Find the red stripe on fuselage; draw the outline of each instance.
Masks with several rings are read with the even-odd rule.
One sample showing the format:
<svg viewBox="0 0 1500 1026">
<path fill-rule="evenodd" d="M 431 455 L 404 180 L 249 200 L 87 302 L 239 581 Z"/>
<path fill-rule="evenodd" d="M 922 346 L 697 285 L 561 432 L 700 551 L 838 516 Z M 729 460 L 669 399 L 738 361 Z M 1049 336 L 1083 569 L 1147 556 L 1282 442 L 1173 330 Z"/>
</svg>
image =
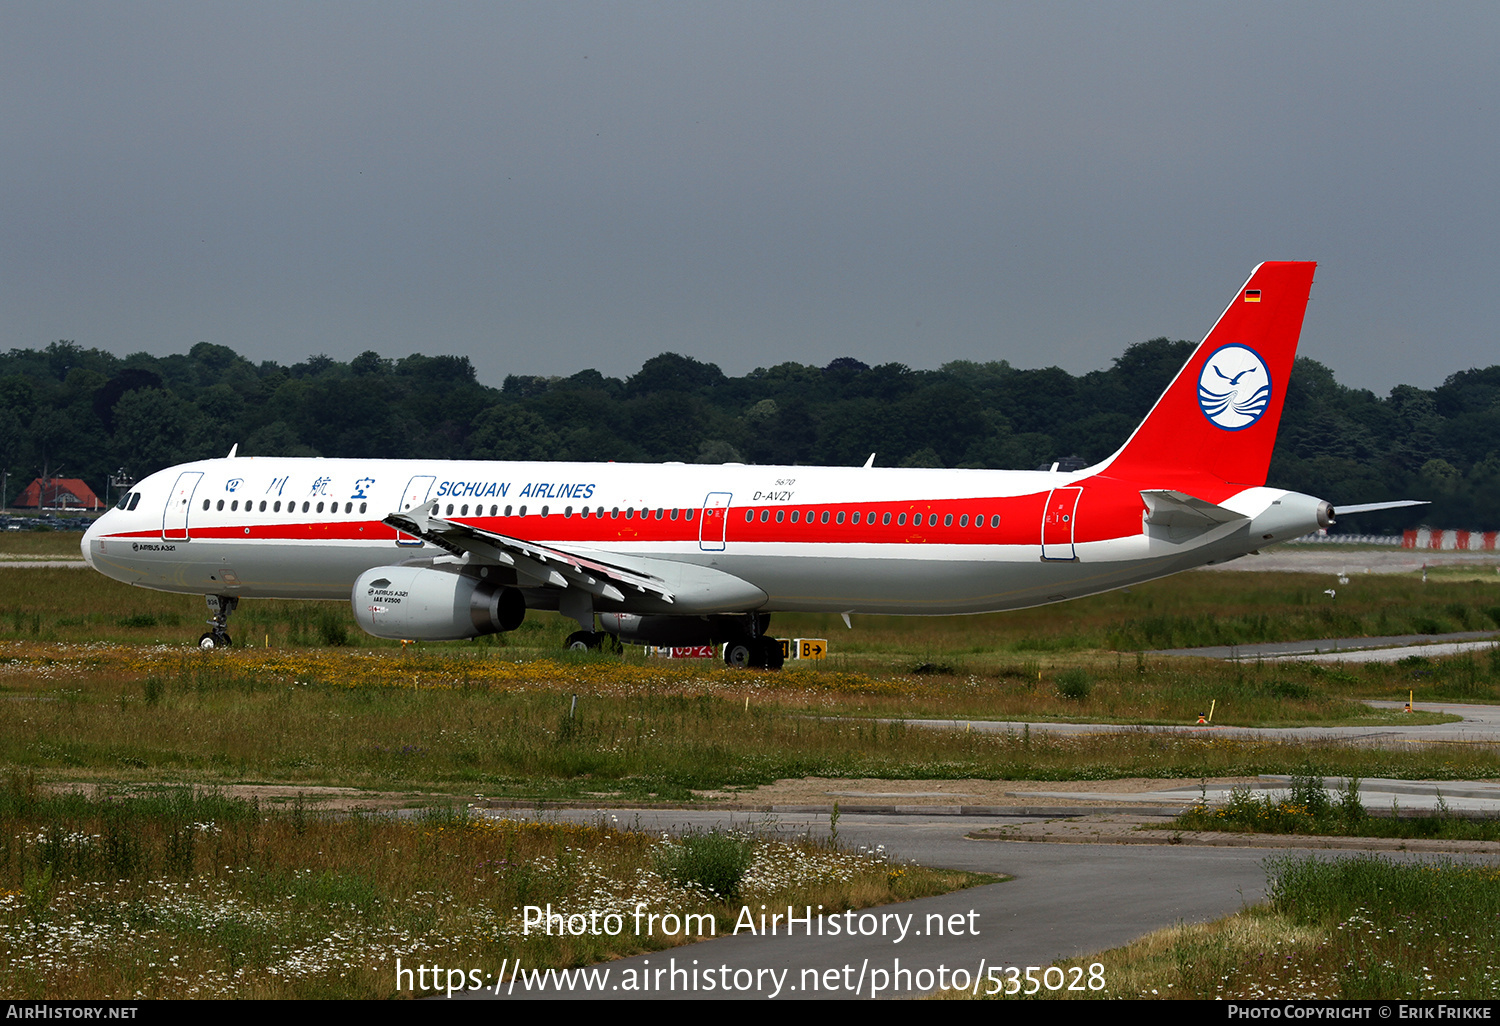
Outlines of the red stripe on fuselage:
<svg viewBox="0 0 1500 1026">
<path fill-rule="evenodd" d="M 726 539 L 727 543 L 816 543 L 1021 545 L 1039 544 L 1043 511 L 1049 491 L 1020 496 L 922 501 L 734 506 L 727 510 Z M 588 516 L 556 510 L 543 517 L 539 510 L 520 516 L 463 515 L 461 503 L 448 515 L 446 503 L 438 511 L 444 518 L 510 537 L 559 543 L 575 542 L 604 546 L 616 543 L 697 543 L 702 523 L 702 509 L 620 508 L 617 516 L 590 505 Z M 249 522 L 202 525 L 189 521 L 190 538 L 207 540 L 364 541 L 395 545 L 395 529 L 374 519 L 282 522 L 259 519 Z M 1103 541 L 1140 534 L 1143 508 L 1138 486 L 1105 477 L 1074 483 L 1084 488 L 1075 513 L 1074 542 Z M 113 538 L 160 538 L 160 529 L 109 535 Z"/>
</svg>

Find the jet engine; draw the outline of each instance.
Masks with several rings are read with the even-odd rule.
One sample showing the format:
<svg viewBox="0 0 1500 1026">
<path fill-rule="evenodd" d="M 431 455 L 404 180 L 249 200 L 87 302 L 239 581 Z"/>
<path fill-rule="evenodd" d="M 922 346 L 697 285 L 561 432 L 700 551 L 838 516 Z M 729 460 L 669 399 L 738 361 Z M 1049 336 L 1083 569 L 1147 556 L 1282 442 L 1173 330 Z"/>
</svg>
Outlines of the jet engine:
<svg viewBox="0 0 1500 1026">
<path fill-rule="evenodd" d="M 470 638 L 485 634 L 515 630 L 523 621 L 526 609 L 521 591 L 465 574 L 426 567 L 388 566 L 373 568 L 360 575 L 353 586 L 351 599 L 354 615 L 361 628 L 372 635 L 389 639 L 450 640 Z"/>
</svg>

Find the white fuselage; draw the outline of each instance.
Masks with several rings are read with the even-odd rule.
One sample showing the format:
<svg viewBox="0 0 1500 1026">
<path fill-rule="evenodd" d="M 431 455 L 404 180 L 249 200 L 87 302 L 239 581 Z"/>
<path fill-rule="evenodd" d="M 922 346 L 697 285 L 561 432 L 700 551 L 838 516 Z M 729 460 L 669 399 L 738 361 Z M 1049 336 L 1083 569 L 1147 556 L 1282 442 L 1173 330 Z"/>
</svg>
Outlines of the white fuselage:
<svg viewBox="0 0 1500 1026">
<path fill-rule="evenodd" d="M 710 582 L 666 605 L 647 594 L 594 602 L 599 611 L 688 614 L 764 611 L 819 611 L 913 614 L 972 613 L 1037 605 L 1092 594 L 1237 556 L 1317 528 L 1316 500 L 1271 488 L 1226 486 L 1208 499 L 1241 519 L 1203 529 L 1149 523 L 1141 492 L 1153 483 L 1114 481 L 1093 468 L 1073 473 L 906 469 L 329 459 L 239 457 L 185 464 L 151 475 L 133 488 L 128 509 L 111 509 L 90 528 L 83 542 L 84 556 L 95 569 L 117 580 L 156 590 L 232 596 L 348 600 L 356 577 L 374 567 L 454 558 L 431 544 L 401 534 L 382 518 L 435 500 L 437 517 L 671 579 L 674 568 Z M 737 583 L 723 588 L 696 568 L 708 568 Z"/>
</svg>

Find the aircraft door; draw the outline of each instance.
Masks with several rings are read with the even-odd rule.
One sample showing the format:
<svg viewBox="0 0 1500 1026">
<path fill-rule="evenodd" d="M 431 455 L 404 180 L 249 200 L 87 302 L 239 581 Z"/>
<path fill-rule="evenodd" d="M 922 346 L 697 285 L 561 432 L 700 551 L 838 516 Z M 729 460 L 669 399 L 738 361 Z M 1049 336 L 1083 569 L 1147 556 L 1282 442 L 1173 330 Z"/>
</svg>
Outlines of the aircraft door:
<svg viewBox="0 0 1500 1026">
<path fill-rule="evenodd" d="M 424 503 L 435 481 L 435 477 L 430 475 L 418 475 L 411 478 L 403 493 L 399 511 L 404 512 Z M 423 544 L 422 539 L 406 534 L 400 531 L 395 531 L 395 540 L 397 545 L 410 546 L 419 546 Z"/>
<path fill-rule="evenodd" d="M 162 533 L 162 541 L 189 541 L 188 521 L 191 502 L 195 491 L 203 476 L 203 472 L 185 471 L 180 474 L 168 497 L 163 516 Z"/>
<path fill-rule="evenodd" d="M 1042 559 L 1071 561 L 1077 558 L 1074 543 L 1077 509 L 1082 489 L 1078 487 L 1053 488 L 1045 506 L 1042 527 Z"/>
<path fill-rule="evenodd" d="M 729 506 L 733 493 L 716 492 L 707 494 L 701 513 L 700 526 L 700 549 L 704 551 L 724 551 Z"/>
</svg>

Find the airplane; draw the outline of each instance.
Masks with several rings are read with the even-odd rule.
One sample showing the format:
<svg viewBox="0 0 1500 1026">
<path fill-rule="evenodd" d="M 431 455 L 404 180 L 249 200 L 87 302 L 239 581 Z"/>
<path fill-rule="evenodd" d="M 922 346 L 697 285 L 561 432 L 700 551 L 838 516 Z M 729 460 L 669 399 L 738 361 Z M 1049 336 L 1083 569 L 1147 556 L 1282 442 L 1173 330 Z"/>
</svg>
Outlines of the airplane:
<svg viewBox="0 0 1500 1026">
<path fill-rule="evenodd" d="M 175 466 L 144 478 L 89 528 L 82 542 L 83 557 L 97 572 L 143 588 L 205 595 L 213 618 L 198 644 L 207 650 L 229 646 L 228 619 L 242 598 L 346 599 L 364 631 L 386 639 L 453 640 L 515 630 L 530 610 L 556 610 L 580 626 L 565 642 L 572 649 L 597 649 L 608 639 L 659 645 L 721 645 L 729 665 L 779 669 L 784 655 L 768 626 L 775 612 L 947 615 L 1017 609 L 1092 595 L 1238 557 L 1333 524 L 1336 515 L 1415 504 L 1406 502 L 1340 507 L 1315 497 L 1265 486 L 1267 472 L 1316 265 L 1311 262 L 1260 263 L 1128 441 L 1108 459 L 1087 468 L 1016 471 L 885 468 L 841 467 L 287 458 L 230 456 Z"/>
</svg>

